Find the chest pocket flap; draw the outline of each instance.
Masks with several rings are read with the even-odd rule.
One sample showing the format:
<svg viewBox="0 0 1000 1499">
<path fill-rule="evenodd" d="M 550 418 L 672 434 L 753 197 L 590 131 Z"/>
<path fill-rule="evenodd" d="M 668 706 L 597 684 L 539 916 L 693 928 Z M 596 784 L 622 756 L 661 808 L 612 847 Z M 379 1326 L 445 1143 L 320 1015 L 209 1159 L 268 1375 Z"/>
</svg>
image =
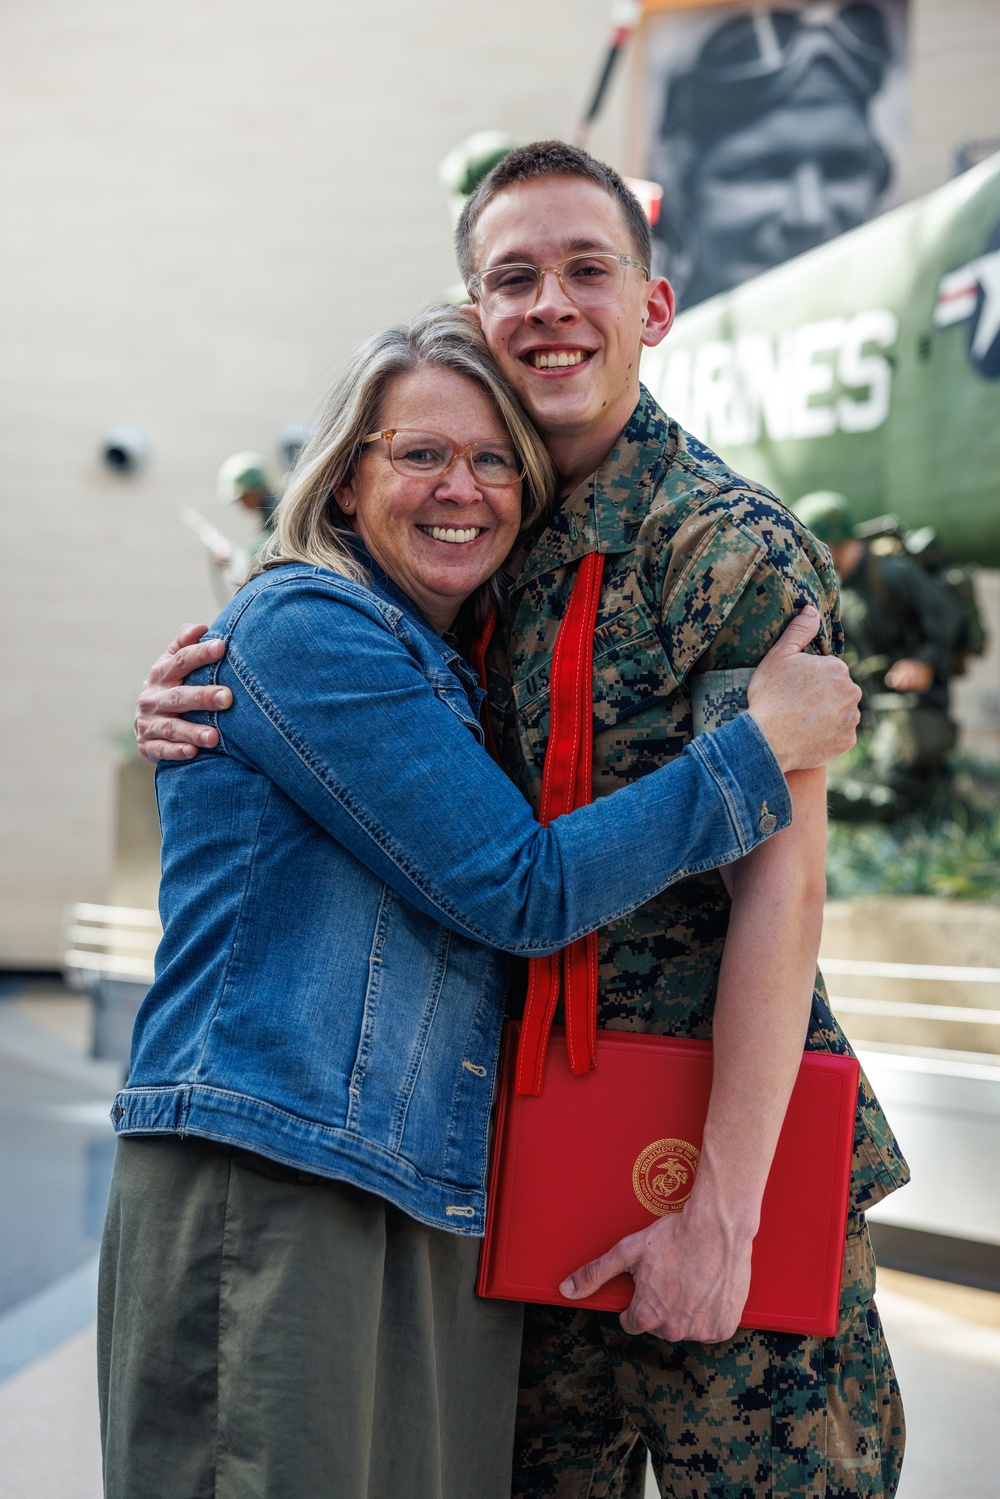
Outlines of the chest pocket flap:
<svg viewBox="0 0 1000 1499">
<path fill-rule="evenodd" d="M 644 604 L 637 604 L 598 625 L 595 632 L 593 667 L 593 711 L 595 734 L 640 715 L 675 692 L 679 685 L 654 621 Z"/>
</svg>

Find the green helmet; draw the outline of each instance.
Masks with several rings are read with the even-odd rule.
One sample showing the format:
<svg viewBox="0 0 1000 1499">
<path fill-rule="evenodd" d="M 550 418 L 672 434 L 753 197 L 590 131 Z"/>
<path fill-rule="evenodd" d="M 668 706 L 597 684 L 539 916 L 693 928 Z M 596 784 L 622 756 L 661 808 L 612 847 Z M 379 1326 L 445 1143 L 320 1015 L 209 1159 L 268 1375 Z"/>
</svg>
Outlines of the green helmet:
<svg viewBox="0 0 1000 1499">
<path fill-rule="evenodd" d="M 439 179 L 448 193 L 453 218 L 456 224 L 465 202 L 489 171 L 520 143 L 515 137 L 499 130 L 484 130 L 473 134 L 453 148 L 439 165 Z"/>
<path fill-rule="evenodd" d="M 817 538 L 828 545 L 851 540 L 854 535 L 853 524 L 847 499 L 843 494 L 834 491 L 822 490 L 804 495 L 791 507 L 792 511 Z"/>
<path fill-rule="evenodd" d="M 219 470 L 217 480 L 219 499 L 226 504 L 235 503 L 242 495 L 261 490 L 270 492 L 270 484 L 264 466 L 264 459 L 256 452 L 244 451 L 231 456 L 224 461 Z"/>
</svg>

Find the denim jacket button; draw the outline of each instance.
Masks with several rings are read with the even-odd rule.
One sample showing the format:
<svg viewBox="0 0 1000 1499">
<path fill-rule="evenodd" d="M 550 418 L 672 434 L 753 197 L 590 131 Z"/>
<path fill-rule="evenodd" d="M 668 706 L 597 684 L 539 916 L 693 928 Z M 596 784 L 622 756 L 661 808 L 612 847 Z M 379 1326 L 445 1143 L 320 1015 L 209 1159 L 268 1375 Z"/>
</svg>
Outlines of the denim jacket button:
<svg viewBox="0 0 1000 1499">
<path fill-rule="evenodd" d="M 758 824 L 759 831 L 764 836 L 770 835 L 775 829 L 777 824 L 777 820 L 776 816 L 768 811 L 766 800 L 761 803 L 761 813 Z"/>
<path fill-rule="evenodd" d="M 124 1113 L 124 1110 L 120 1104 L 116 1102 L 113 1107 L 112 1112 L 112 1117 L 115 1124 L 119 1123 L 123 1117 Z"/>
</svg>

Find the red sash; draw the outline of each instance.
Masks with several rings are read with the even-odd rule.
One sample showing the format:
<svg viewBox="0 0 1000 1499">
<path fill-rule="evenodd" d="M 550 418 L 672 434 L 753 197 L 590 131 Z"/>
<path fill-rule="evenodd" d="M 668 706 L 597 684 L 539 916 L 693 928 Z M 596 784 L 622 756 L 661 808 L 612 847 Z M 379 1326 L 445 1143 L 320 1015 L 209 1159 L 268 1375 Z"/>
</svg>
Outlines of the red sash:
<svg viewBox="0 0 1000 1499">
<path fill-rule="evenodd" d="M 544 825 L 592 800 L 593 719 L 592 698 L 593 637 L 604 561 L 602 553 L 589 553 L 583 560 L 557 637 L 552 660 L 550 691 L 550 732 L 544 763 L 540 821 Z M 562 983 L 567 1053 L 571 1072 L 578 1076 L 591 1070 L 595 1062 L 598 981 L 597 932 L 582 937 L 557 954 L 530 959 L 527 997 L 521 1029 L 516 1072 L 516 1093 L 536 1095 L 542 1093 L 546 1051 Z"/>
<path fill-rule="evenodd" d="M 497 613 L 495 606 L 491 606 L 486 621 L 480 634 L 472 643 L 469 653 L 469 661 L 476 671 L 483 691 L 488 692 L 486 672 L 486 654 L 496 625 Z M 485 738 L 485 745 L 489 754 L 499 764 L 500 758 L 494 737 L 488 703 L 483 704 L 480 716 Z"/>
<path fill-rule="evenodd" d="M 544 824 L 592 801 L 593 715 L 592 699 L 593 639 L 604 561 L 602 553 L 589 553 L 583 559 L 556 640 L 552 661 L 550 689 L 550 730 L 543 771 L 540 823 Z M 598 980 L 597 932 L 592 932 L 555 954 L 529 960 L 528 992 L 521 1027 L 516 1069 L 516 1094 L 540 1095 L 542 1091 L 548 1041 L 562 986 L 567 1054 L 572 1074 L 587 1074 L 595 1065 Z M 493 614 L 469 654 L 485 688 L 485 653 L 496 621 Z M 486 713 L 487 744 L 494 758 L 498 756 Z"/>
</svg>

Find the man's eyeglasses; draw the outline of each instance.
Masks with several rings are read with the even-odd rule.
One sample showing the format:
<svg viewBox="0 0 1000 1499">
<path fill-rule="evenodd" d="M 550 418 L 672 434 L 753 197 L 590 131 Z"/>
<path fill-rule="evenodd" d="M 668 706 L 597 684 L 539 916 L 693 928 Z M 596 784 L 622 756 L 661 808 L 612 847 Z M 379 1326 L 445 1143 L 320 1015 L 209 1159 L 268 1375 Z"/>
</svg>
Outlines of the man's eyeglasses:
<svg viewBox="0 0 1000 1499">
<path fill-rule="evenodd" d="M 551 266 L 539 267 L 529 264 L 507 264 L 476 273 L 468 281 L 469 294 L 481 303 L 487 313 L 497 317 L 521 315 L 531 310 L 540 298 L 544 277 L 549 271 L 554 273 L 565 296 L 581 309 L 613 303 L 621 296 L 628 266 L 636 267 L 648 279 L 650 270 L 633 256 L 616 252 L 591 252 L 570 256 Z"/>
<path fill-rule="evenodd" d="M 517 484 L 524 477 L 525 469 L 513 444 L 502 441 L 481 440 L 459 447 L 443 436 L 415 430 L 387 429 L 364 437 L 361 446 L 384 439 L 387 444 L 389 462 L 395 471 L 405 477 L 433 478 L 445 475 L 458 458 L 465 458 L 475 479 L 484 486 L 501 487 Z"/>
</svg>

